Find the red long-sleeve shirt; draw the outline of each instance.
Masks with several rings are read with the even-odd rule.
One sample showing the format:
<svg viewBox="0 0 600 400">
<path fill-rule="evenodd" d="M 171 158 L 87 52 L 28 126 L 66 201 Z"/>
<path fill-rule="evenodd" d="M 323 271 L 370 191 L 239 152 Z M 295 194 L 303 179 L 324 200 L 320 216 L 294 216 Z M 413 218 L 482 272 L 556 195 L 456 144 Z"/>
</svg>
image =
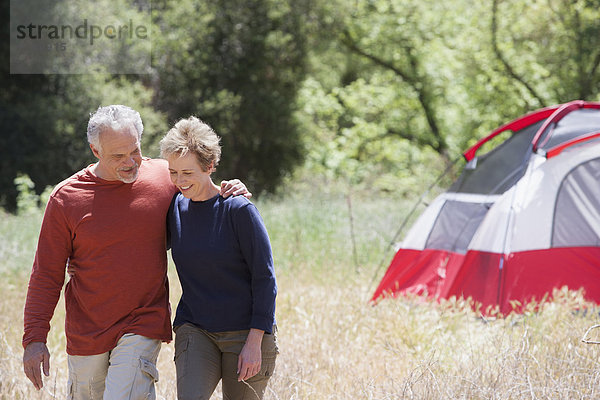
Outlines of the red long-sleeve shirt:
<svg viewBox="0 0 600 400">
<path fill-rule="evenodd" d="M 107 181 L 94 176 L 88 167 L 62 182 L 54 189 L 45 211 L 28 290 L 24 314 L 24 328 L 23 345 L 36 341 L 45 342 L 50 328 L 50 322 L 64 283 L 67 262 L 75 268 L 75 276 L 68 281 L 65 289 L 67 353 L 73 355 L 91 355 L 103 353 L 113 348 L 124 333 L 133 333 L 165 341 L 171 340 L 171 329 L 166 270 L 166 214 L 176 189 L 171 183 L 166 162 L 162 160 L 143 159 L 137 180 L 129 185 L 120 181 Z"/>
</svg>

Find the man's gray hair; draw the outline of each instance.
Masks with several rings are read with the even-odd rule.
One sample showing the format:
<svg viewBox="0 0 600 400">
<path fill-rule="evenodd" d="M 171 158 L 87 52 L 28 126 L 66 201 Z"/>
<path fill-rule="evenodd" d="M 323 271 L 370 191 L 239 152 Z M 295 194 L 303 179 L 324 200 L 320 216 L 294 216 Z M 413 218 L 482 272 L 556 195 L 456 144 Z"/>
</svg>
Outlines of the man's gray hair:
<svg viewBox="0 0 600 400">
<path fill-rule="evenodd" d="M 122 105 L 108 105 L 110 106 L 99 107 L 95 112 L 90 114 L 87 130 L 87 134 L 88 142 L 93 145 L 99 152 L 101 148 L 100 145 L 99 136 L 104 130 L 111 129 L 116 131 L 133 126 L 138 135 L 138 139 L 141 143 L 141 138 L 143 131 L 143 124 L 140 114 L 132 108 Z"/>
</svg>

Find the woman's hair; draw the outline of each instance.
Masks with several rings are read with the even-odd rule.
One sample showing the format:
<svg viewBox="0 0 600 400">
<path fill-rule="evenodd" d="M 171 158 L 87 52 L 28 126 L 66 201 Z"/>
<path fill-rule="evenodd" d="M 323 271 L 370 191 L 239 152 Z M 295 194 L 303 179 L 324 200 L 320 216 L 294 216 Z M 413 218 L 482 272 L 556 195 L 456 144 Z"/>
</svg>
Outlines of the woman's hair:
<svg viewBox="0 0 600 400">
<path fill-rule="evenodd" d="M 93 145 L 99 152 L 101 149 L 99 137 L 102 132 L 108 129 L 118 131 L 133 126 L 137 133 L 138 139 L 141 143 L 141 138 L 143 131 L 143 124 L 139 113 L 132 108 L 122 105 L 108 105 L 110 106 L 99 107 L 96 112 L 90 114 L 90 118 L 88 122 L 87 133 L 88 142 Z"/>
<path fill-rule="evenodd" d="M 185 156 L 188 152 L 195 155 L 199 163 L 204 171 L 208 171 L 211 167 L 215 168 L 220 160 L 221 152 L 220 139 L 210 126 L 192 115 L 191 117 L 178 121 L 167 133 L 160 142 L 161 157 L 167 158 L 174 154 L 181 156 Z"/>
</svg>

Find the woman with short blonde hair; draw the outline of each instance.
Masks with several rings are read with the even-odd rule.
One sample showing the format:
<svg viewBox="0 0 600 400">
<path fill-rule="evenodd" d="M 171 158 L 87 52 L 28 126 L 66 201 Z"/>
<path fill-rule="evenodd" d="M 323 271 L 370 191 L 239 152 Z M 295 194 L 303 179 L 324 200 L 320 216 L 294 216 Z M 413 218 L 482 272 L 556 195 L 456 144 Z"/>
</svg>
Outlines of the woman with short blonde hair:
<svg viewBox="0 0 600 400">
<path fill-rule="evenodd" d="M 174 198 L 168 213 L 169 245 L 182 287 L 182 294 L 173 324 L 175 332 L 175 360 L 177 375 L 178 399 L 209 399 L 218 384 L 222 380 L 223 397 L 227 399 L 261 399 L 274 369 L 278 349 L 276 340 L 275 301 L 277 291 L 271 247 L 267 232 L 259 212 L 251 202 L 242 196 L 224 198 L 219 195 L 219 187 L 212 182 L 211 176 L 220 159 L 221 153 L 219 138 L 211 127 L 194 116 L 176 123 L 161 141 L 161 154 L 168 160 L 171 179 L 180 191 Z"/>
<path fill-rule="evenodd" d="M 174 127 L 169 130 L 167 135 L 160 141 L 161 155 L 164 159 L 174 154 L 178 154 L 183 157 L 189 152 L 193 153 L 202 167 L 207 170 L 212 163 L 214 169 L 220 160 L 221 152 L 220 139 L 211 127 L 197 118 L 193 116 L 186 119 L 183 119 L 176 123 Z"/>
</svg>

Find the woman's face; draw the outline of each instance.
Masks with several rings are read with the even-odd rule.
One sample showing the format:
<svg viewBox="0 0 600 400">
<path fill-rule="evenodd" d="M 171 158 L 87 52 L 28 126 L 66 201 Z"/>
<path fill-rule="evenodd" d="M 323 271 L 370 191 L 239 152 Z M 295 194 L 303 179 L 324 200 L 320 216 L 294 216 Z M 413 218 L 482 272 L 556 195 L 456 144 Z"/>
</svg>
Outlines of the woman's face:
<svg viewBox="0 0 600 400">
<path fill-rule="evenodd" d="M 202 195 L 212 184 L 209 171 L 203 171 L 203 170 L 195 155 L 188 153 L 184 156 L 177 154 L 173 154 L 167 158 L 169 166 L 170 177 L 172 181 L 186 198 L 193 200 L 203 200 Z"/>
</svg>

